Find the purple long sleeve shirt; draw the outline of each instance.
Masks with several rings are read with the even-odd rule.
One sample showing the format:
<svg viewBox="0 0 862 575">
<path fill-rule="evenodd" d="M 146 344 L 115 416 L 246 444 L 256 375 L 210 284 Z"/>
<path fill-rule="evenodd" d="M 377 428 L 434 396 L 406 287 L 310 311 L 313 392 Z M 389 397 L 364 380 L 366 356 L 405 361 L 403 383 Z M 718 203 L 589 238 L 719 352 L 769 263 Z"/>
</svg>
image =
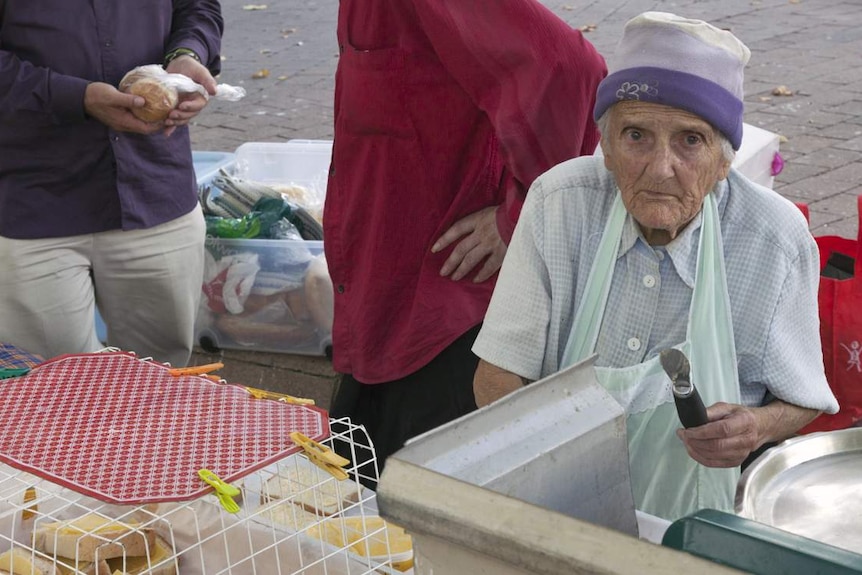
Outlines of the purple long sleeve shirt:
<svg viewBox="0 0 862 575">
<path fill-rule="evenodd" d="M 168 138 L 161 134 L 147 136 L 114 131 L 84 113 L 83 103 L 86 86 L 95 80 L 116 86 L 125 73 L 136 66 L 162 62 L 165 54 L 178 46 L 193 49 L 214 74 L 219 71 L 219 54 L 223 23 L 218 0 L 158 0 L 119 2 L 115 0 L 70 0 L 0 1 L 0 236 L 23 239 L 68 236 L 118 229 L 131 230 L 151 227 L 174 219 L 192 210 L 197 200 L 188 128 L 181 128 Z"/>
</svg>

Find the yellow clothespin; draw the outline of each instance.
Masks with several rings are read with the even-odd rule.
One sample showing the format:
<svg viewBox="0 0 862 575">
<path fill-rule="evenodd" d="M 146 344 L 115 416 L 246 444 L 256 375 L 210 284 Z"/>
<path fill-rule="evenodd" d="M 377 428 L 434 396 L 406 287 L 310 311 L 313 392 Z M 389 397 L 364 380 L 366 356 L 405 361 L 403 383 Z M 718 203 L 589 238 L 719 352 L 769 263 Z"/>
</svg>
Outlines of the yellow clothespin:
<svg viewBox="0 0 862 575">
<path fill-rule="evenodd" d="M 231 513 L 235 513 L 239 512 L 240 508 L 233 498 L 240 494 L 240 490 L 236 487 L 224 482 L 210 470 L 206 469 L 202 469 L 198 471 L 199 477 L 206 483 L 214 488 L 217 497 L 224 509 Z"/>
<path fill-rule="evenodd" d="M 311 462 L 329 473 L 339 480 L 344 480 L 348 478 L 348 474 L 342 469 L 345 465 L 349 464 L 350 460 L 340 456 L 330 449 L 311 439 L 299 432 L 292 432 L 289 437 L 299 446 L 303 448 L 305 454 Z"/>
<path fill-rule="evenodd" d="M 315 400 L 308 398 L 302 398 L 286 395 L 278 399 L 278 401 L 285 403 L 296 405 L 308 405 L 312 406 L 315 405 Z"/>
<path fill-rule="evenodd" d="M 209 364 L 179 368 L 172 368 L 168 370 L 171 375 L 176 377 L 188 375 L 205 375 L 212 371 L 220 369 L 225 365 L 220 362 Z"/>
<path fill-rule="evenodd" d="M 313 399 L 306 399 L 255 388 L 250 387 L 246 387 L 246 389 L 255 399 L 268 399 L 290 404 L 299 405 L 314 405 L 315 403 Z"/>
</svg>

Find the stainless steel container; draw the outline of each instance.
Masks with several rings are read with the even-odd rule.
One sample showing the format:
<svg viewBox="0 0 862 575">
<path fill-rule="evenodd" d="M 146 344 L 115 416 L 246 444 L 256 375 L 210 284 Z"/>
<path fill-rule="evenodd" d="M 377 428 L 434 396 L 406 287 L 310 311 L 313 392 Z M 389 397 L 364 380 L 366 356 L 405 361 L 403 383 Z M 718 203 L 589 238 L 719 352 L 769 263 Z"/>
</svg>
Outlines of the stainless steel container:
<svg viewBox="0 0 862 575">
<path fill-rule="evenodd" d="M 636 538 L 637 523 L 630 483 L 624 411 L 595 380 L 591 359 L 526 387 L 497 402 L 408 442 L 406 446 L 388 459 L 378 487 L 377 497 L 381 515 L 406 529 L 413 536 L 416 575 L 498 575 L 604 573 L 737 573 L 729 568 Z"/>
<path fill-rule="evenodd" d="M 842 430 L 816 433 L 790 439 L 764 453 L 743 474 L 738 485 L 735 508 L 737 514 L 800 535 L 858 553 L 862 552 L 862 427 Z"/>
</svg>

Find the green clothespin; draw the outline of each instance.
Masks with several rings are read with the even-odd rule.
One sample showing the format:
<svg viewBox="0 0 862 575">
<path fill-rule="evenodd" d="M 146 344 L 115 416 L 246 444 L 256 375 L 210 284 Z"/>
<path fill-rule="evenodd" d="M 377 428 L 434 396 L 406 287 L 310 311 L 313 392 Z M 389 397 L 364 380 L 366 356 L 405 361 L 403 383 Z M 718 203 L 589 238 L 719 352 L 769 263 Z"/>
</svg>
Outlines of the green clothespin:
<svg viewBox="0 0 862 575">
<path fill-rule="evenodd" d="M 226 483 L 223 481 L 211 471 L 207 469 L 202 469 L 198 471 L 199 477 L 206 483 L 213 487 L 220 503 L 225 510 L 231 513 L 235 513 L 239 512 L 240 508 L 233 498 L 240 494 L 240 490 L 236 487 Z"/>
<path fill-rule="evenodd" d="M 0 380 L 5 379 L 27 375 L 30 371 L 30 368 L 0 368 Z"/>
</svg>

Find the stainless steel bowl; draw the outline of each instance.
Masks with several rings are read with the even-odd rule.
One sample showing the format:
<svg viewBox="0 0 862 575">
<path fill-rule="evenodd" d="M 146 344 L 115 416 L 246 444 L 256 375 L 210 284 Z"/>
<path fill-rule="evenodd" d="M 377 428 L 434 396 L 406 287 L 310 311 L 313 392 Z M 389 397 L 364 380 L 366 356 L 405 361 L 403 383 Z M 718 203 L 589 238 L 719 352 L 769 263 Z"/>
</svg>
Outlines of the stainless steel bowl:
<svg viewBox="0 0 862 575">
<path fill-rule="evenodd" d="M 790 439 L 767 451 L 746 469 L 737 486 L 735 508 L 737 515 L 858 553 L 862 552 L 862 427 L 842 430 L 816 433 Z"/>
</svg>

